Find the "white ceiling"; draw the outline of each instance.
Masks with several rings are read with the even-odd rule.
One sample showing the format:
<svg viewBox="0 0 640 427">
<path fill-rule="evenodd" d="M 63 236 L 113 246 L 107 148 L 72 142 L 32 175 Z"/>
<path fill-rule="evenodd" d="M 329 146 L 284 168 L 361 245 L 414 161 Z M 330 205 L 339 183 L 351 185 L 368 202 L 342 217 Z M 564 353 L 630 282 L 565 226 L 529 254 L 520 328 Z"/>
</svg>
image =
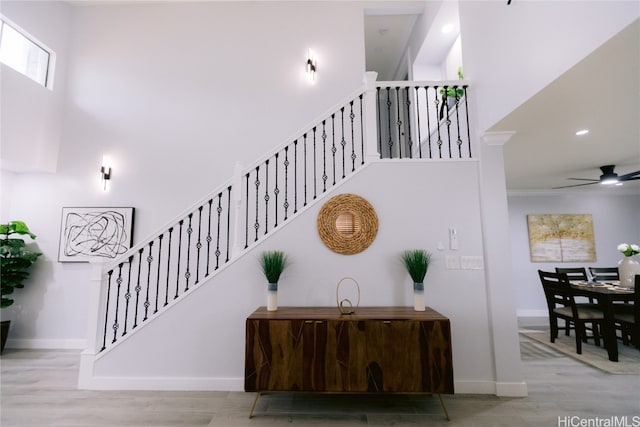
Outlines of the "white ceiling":
<svg viewBox="0 0 640 427">
<path fill-rule="evenodd" d="M 614 164 L 619 175 L 640 170 L 640 20 L 621 32 L 546 87 L 492 127 L 490 131 L 514 131 L 514 135 L 505 146 L 505 171 L 508 191 L 550 190 L 555 187 L 584 183 L 567 179 L 572 178 L 598 179 L 601 173 L 599 166 Z M 379 80 L 390 80 L 397 68 L 414 22 L 407 15 L 395 16 L 365 16 L 367 56 L 367 70 L 379 71 Z M 442 46 L 451 46 L 452 41 L 446 40 L 435 30 L 429 32 L 425 45 L 430 49 L 419 54 L 422 61 L 434 64 L 443 61 Z M 552 191 L 558 192 L 611 191 L 640 193 L 640 179 L 617 187 L 591 185 Z M 585 127 L 591 131 L 585 136 L 577 137 L 574 132 Z M 434 21 L 433 28 L 439 30 L 441 23 Z"/>
</svg>

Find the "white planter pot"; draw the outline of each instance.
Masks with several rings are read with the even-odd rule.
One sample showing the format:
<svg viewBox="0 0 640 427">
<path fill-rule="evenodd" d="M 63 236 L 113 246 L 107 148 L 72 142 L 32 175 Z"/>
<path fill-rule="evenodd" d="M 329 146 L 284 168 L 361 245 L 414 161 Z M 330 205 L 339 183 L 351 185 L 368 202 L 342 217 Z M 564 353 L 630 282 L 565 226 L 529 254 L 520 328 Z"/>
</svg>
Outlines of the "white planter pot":
<svg viewBox="0 0 640 427">
<path fill-rule="evenodd" d="M 270 283 L 268 284 L 267 295 L 267 310 L 270 311 L 277 311 L 278 306 L 277 299 L 277 292 L 278 284 L 276 283 Z"/>
<path fill-rule="evenodd" d="M 618 266 L 620 285 L 626 287 L 635 288 L 635 275 L 640 275 L 640 262 L 632 257 L 625 257 L 619 261 Z"/>
<path fill-rule="evenodd" d="M 424 283 L 414 283 L 413 290 L 414 288 L 414 311 L 425 311 L 424 288 Z"/>
</svg>

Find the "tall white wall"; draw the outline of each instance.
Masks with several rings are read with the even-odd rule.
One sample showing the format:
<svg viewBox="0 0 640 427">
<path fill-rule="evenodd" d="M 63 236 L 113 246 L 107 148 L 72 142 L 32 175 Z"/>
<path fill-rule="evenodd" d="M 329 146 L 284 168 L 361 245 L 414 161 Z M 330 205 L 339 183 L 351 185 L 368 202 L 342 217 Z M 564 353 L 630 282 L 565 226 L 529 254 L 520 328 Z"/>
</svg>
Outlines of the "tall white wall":
<svg viewBox="0 0 640 427">
<path fill-rule="evenodd" d="M 515 1 L 510 4 L 500 1 L 460 1 L 459 8 L 465 78 L 471 81 L 478 100 L 478 125 L 480 130 L 487 129 L 640 16 L 640 3 L 635 1 Z"/>
<path fill-rule="evenodd" d="M 616 249 L 620 243 L 640 243 L 640 222 L 637 217 L 640 210 L 640 195 L 607 195 L 587 192 L 564 195 L 528 194 L 510 195 L 508 199 L 511 236 L 512 262 L 512 272 L 518 315 L 522 317 L 547 317 L 546 304 L 538 276 L 537 270 L 553 271 L 557 267 L 615 267 L 622 256 Z M 572 214 L 592 214 L 593 219 L 597 261 L 588 263 L 531 263 L 528 237 L 527 214 Z"/>
<path fill-rule="evenodd" d="M 89 265 L 57 262 L 61 211 L 63 206 L 132 206 L 136 208 L 135 244 L 230 177 L 236 160 L 248 165 L 298 131 L 361 86 L 365 68 L 364 53 L 363 5 L 356 3 L 320 2 L 141 2 L 134 4 L 29 2 L 3 2 L 2 14 L 24 26 L 33 21 L 39 29 L 32 32 L 62 55 L 57 40 L 70 40 L 67 57 L 68 83 L 65 103 L 56 111 L 61 141 L 55 174 L 3 172 L 2 220 L 21 219 L 38 235 L 36 244 L 43 253 L 26 288 L 18 291 L 15 305 L 2 311 L 3 318 L 12 318 L 10 345 L 81 347 L 86 336 Z M 22 103 L 36 104 L 41 100 L 27 91 L 10 88 L 3 82 L 2 99 L 3 129 L 8 122 L 3 114 L 17 114 Z M 109 154 L 113 162 L 111 189 L 106 193 L 101 190 L 98 175 L 102 154 Z M 316 85 L 308 85 L 303 76 L 308 47 L 314 49 L 319 63 Z M 19 144 L 3 138 L 3 149 L 21 149 L 28 155 L 49 154 L 49 148 Z M 33 124 L 25 118 L 18 125 L 28 134 L 34 126 L 48 126 L 50 117 L 35 116 Z M 5 207 L 5 191 L 12 193 L 7 199 Z"/>
<path fill-rule="evenodd" d="M 281 278 L 279 285 L 279 304 L 283 306 L 335 306 L 336 284 L 345 276 L 353 277 L 361 286 L 361 306 L 413 305 L 412 282 L 398 258 L 402 250 L 422 247 L 433 252 L 434 260 L 426 276 L 425 291 L 427 305 L 451 318 L 456 392 L 495 393 L 496 376 L 493 364 L 492 336 L 489 326 L 484 270 L 446 269 L 445 256 L 479 256 L 484 252 L 477 178 L 479 164 L 473 161 L 387 162 L 370 165 L 338 189 L 335 193 L 355 193 L 367 199 L 375 209 L 379 222 L 379 231 L 371 246 L 362 253 L 347 256 L 336 254 L 325 247 L 317 233 L 317 215 L 324 201 L 318 203 L 270 236 L 264 244 L 230 266 L 211 281 L 204 284 L 170 310 L 166 312 L 96 362 L 93 387 L 121 387 L 133 384 L 141 388 L 203 388 L 242 389 L 244 374 L 244 330 L 246 317 L 259 306 L 266 304 L 266 284 L 257 259 L 260 250 L 281 249 L 290 256 L 292 262 Z M 459 239 L 459 251 L 448 250 L 448 229 L 457 228 Z M 442 243 L 443 249 L 438 251 L 438 242 Z M 342 291 L 350 292 L 346 283 Z M 169 344 L 174 351 L 165 351 Z"/>
<path fill-rule="evenodd" d="M 2 143 L 0 150 L 0 162 L 3 170 L 39 172 L 56 172 L 58 153 L 62 138 L 62 122 L 66 89 L 66 71 L 68 59 L 68 51 L 70 16 L 70 7 L 59 1 L 31 1 L 27 2 L 3 1 L 1 13 L 28 34 L 54 51 L 55 55 L 51 59 L 55 64 L 52 87 L 46 88 L 9 67 L 1 63 L 0 83 L 1 87 L 0 98 L 2 105 L 0 112 L 0 139 Z M 9 187 L 3 186 L 2 191 L 10 191 Z"/>
</svg>

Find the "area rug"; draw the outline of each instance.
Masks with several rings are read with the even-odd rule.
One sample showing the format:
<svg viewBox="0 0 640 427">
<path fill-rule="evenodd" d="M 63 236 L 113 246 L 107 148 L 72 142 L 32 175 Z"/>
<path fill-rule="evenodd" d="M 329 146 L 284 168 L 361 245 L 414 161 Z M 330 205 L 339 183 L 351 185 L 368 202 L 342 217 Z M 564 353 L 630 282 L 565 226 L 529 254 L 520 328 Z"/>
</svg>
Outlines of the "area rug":
<svg viewBox="0 0 640 427">
<path fill-rule="evenodd" d="M 521 330 L 520 334 L 534 341 L 569 357 L 611 374 L 633 374 L 640 375 L 640 350 L 618 343 L 619 361 L 615 362 L 609 361 L 606 349 L 602 347 L 598 347 L 590 343 L 583 343 L 582 348 L 582 354 L 577 354 L 575 347 L 575 337 L 560 334 L 553 344 L 549 341 L 549 331 L 537 331 Z"/>
</svg>

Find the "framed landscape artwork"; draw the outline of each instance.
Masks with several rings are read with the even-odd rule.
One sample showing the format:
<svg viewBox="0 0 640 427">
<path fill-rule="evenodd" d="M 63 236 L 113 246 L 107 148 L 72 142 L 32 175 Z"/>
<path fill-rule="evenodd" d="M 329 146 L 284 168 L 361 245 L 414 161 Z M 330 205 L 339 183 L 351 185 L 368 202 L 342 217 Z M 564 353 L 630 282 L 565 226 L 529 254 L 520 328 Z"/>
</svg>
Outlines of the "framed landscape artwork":
<svg viewBox="0 0 640 427">
<path fill-rule="evenodd" d="M 87 262 L 91 260 L 106 260 L 113 259 L 127 251 L 132 245 L 134 218 L 134 208 L 130 207 L 101 208 L 96 207 L 63 207 L 62 212 L 62 220 L 58 261 L 63 262 Z"/>
<path fill-rule="evenodd" d="M 527 215 L 531 262 L 596 262 L 595 240 L 593 229 L 593 220 L 591 214 L 543 214 L 539 215 Z"/>
</svg>

